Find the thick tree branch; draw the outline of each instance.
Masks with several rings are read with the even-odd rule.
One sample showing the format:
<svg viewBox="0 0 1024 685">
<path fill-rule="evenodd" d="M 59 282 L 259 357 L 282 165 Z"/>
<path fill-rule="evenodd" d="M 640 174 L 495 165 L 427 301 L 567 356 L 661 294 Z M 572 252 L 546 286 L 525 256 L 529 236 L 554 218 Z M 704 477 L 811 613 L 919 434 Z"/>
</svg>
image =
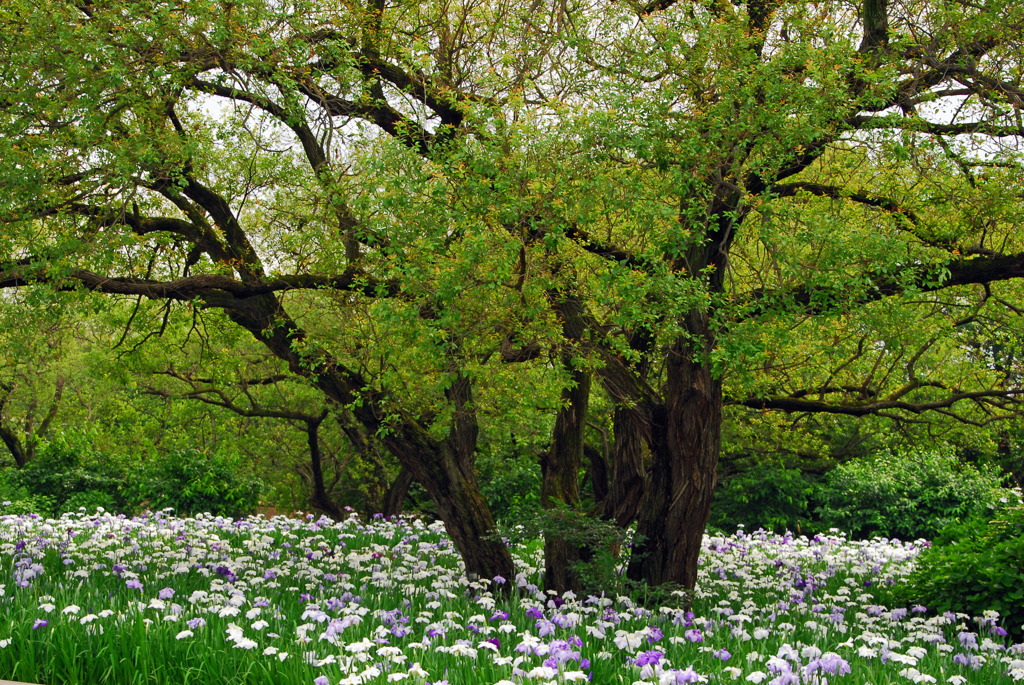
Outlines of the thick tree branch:
<svg viewBox="0 0 1024 685">
<path fill-rule="evenodd" d="M 462 123 L 465 115 L 453 104 L 460 101 L 466 102 L 472 99 L 460 93 L 443 94 L 429 83 L 428 79 L 421 74 L 411 74 L 375 55 L 364 53 L 357 58 L 358 69 L 367 77 L 381 77 L 400 90 L 410 95 L 431 109 L 440 117 L 442 125 L 458 128 Z"/>
<path fill-rule="evenodd" d="M 19 287 L 36 283 L 49 283 L 59 290 L 72 290 L 80 288 L 107 294 L 142 296 L 151 299 L 187 300 L 210 297 L 218 299 L 218 306 L 231 307 L 230 302 L 224 300 L 224 295 L 236 300 L 243 300 L 273 293 L 294 290 L 332 290 L 358 293 L 371 297 L 395 297 L 401 292 L 396 282 L 381 282 L 355 267 L 336 275 L 297 274 L 274 277 L 251 283 L 245 283 L 229 276 L 214 274 L 203 274 L 167 281 L 128 277 L 106 277 L 87 270 L 73 270 L 65 275 L 52 275 L 44 265 L 0 269 L 0 288 Z"/>
<path fill-rule="evenodd" d="M 305 95 L 320 105 L 330 116 L 353 117 L 368 120 L 393 137 L 425 157 L 429 157 L 435 140 L 435 135 L 413 119 L 401 113 L 381 99 L 364 102 L 355 102 L 340 97 L 325 95 L 319 89 L 307 84 L 299 86 Z"/>
<path fill-rule="evenodd" d="M 955 260 L 943 265 L 907 265 L 895 272 L 867 274 L 865 280 L 870 285 L 857 294 L 851 294 L 850 287 L 834 287 L 816 286 L 777 290 L 759 289 L 736 296 L 738 301 L 751 303 L 751 307 L 741 318 L 746 319 L 759 317 L 776 311 L 798 308 L 809 316 L 847 307 L 851 304 L 864 304 L 904 293 L 912 289 L 919 292 L 935 292 L 957 286 L 983 284 L 1024 278 L 1024 252 L 1012 255 L 989 255 Z"/>
<path fill-rule="evenodd" d="M 888 0 L 863 0 L 861 15 L 864 32 L 859 51 L 863 53 L 870 52 L 884 48 L 888 43 L 888 13 L 887 8 Z"/>
<path fill-rule="evenodd" d="M 255 283 L 262 279 L 265 271 L 261 260 L 226 199 L 220 194 L 189 176 L 183 191 L 186 196 L 205 210 L 217 226 L 221 228 L 227 240 L 227 249 L 232 259 L 232 265 L 246 283 Z"/>
<path fill-rule="evenodd" d="M 1024 394 L 1024 390 L 985 390 L 981 391 L 951 393 L 942 399 L 919 402 L 912 402 L 899 399 L 857 403 L 834 403 L 801 397 L 726 399 L 726 404 L 746 407 L 761 410 L 777 410 L 789 413 L 825 413 L 860 417 L 878 414 L 895 410 L 916 415 L 931 411 L 948 410 L 958 403 L 969 400 L 978 406 L 990 406 L 1004 409 L 1008 406 L 1013 406 L 1015 410 L 1022 403 L 1018 396 Z M 960 420 L 956 413 L 945 412 L 949 415 Z"/>
<path fill-rule="evenodd" d="M 890 115 L 872 116 L 856 115 L 849 119 L 850 124 L 857 130 L 893 130 L 912 131 L 936 135 L 983 135 L 996 138 L 1005 137 L 1024 136 L 1024 127 L 1020 126 L 995 124 L 991 122 L 943 123 L 931 122 L 918 116 L 906 117 Z"/>
<path fill-rule="evenodd" d="M 867 206 L 885 210 L 892 213 L 901 215 L 913 223 L 918 223 L 918 218 L 914 212 L 904 207 L 898 202 L 892 199 L 861 191 L 857 192 L 852 192 L 836 186 L 806 182 L 792 182 L 794 183 L 778 184 L 772 187 L 772 193 L 780 197 L 793 197 L 802 192 L 835 199 L 843 199 Z"/>
</svg>

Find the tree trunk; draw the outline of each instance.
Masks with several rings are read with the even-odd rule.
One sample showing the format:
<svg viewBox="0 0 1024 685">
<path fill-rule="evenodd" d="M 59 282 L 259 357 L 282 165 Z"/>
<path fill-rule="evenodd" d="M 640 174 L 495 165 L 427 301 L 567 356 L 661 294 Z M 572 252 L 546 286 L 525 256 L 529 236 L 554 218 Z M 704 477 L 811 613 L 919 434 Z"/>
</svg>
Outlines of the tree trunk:
<svg viewBox="0 0 1024 685">
<path fill-rule="evenodd" d="M 556 418 L 552 443 L 541 459 L 542 474 L 541 505 L 546 511 L 562 506 L 577 512 L 580 499 L 579 476 L 584 450 L 584 436 L 591 384 L 591 372 L 573 368 L 571 375 L 573 385 L 562 391 L 563 405 Z M 580 580 L 573 566 L 589 556 L 582 541 L 554 531 L 545 531 L 545 588 L 562 593 L 569 590 L 579 593 L 582 589 Z M 572 521 L 559 521 L 556 525 L 564 528 L 572 525 Z M 568 366 L 572 361 L 566 353 L 562 361 Z"/>
<path fill-rule="evenodd" d="M 680 321 L 684 330 L 667 354 L 664 404 L 652 412 L 651 445 L 653 456 L 651 477 L 638 520 L 637 539 L 627 572 L 629 577 L 655 586 L 670 583 L 691 591 L 696 585 L 699 555 L 717 480 L 717 469 L 720 452 L 723 403 L 721 380 L 715 376 L 711 367 L 711 354 L 716 344 L 716 329 L 711 325 L 714 306 L 712 297 L 707 307 L 694 307 Z M 710 295 L 724 294 L 729 250 L 737 228 L 747 210 L 739 207 L 740 194 L 733 186 L 711 179 L 716 189 L 706 212 L 710 220 L 703 238 L 694 239 L 673 265 L 694 274 L 707 273 L 706 289 Z M 686 216 L 681 212 L 680 222 L 686 223 Z"/>
<path fill-rule="evenodd" d="M 13 387 L 6 384 L 0 384 L 0 389 L 5 390 L 4 394 L 0 395 L 0 438 L 9 450 L 16 465 L 19 469 L 24 467 L 31 457 L 27 452 L 18 435 L 12 430 L 3 424 L 3 412 L 13 392 Z"/>
<path fill-rule="evenodd" d="M 515 575 L 510 551 L 497 535 L 494 519 L 482 496 L 475 474 L 466 474 L 460 466 L 458 456 L 447 441 L 437 445 L 420 426 L 411 425 L 384 437 L 383 442 L 417 481 L 423 485 L 434 502 L 448 533 L 463 559 L 468 576 L 491 580 L 498 575 L 508 580 Z"/>
<path fill-rule="evenodd" d="M 576 348 L 585 345 L 590 319 L 583 304 L 574 292 L 552 289 L 547 292 L 553 308 L 560 321 L 565 342 L 561 351 L 561 363 L 570 376 L 570 385 L 561 391 L 562 406 L 556 417 L 551 446 L 541 457 L 542 476 L 541 493 L 541 507 L 546 510 L 564 509 L 570 516 L 579 514 L 580 498 L 579 474 L 583 463 L 586 425 L 592 379 L 591 372 L 574 364 Z M 579 536 L 568 536 L 563 532 L 575 529 L 574 521 L 555 518 L 545 530 L 545 589 L 562 593 L 569 590 L 579 593 L 582 589 L 581 580 L 574 565 L 593 556 L 586 541 Z"/>
<path fill-rule="evenodd" d="M 651 442 L 651 425 L 653 409 L 660 404 L 660 399 L 647 384 L 650 362 L 649 356 L 654 348 L 655 337 L 647 327 L 641 327 L 628 334 L 629 346 L 640 356 L 638 361 L 630 362 L 618 355 L 606 355 L 600 372 L 603 386 L 613 401 L 614 410 L 613 415 L 612 482 L 608 500 L 603 508 L 603 515 L 624 529 L 636 519 L 643 500 L 648 476 L 645 461 L 646 446 Z"/>
<path fill-rule="evenodd" d="M 10 452 L 18 469 L 23 468 L 29 460 L 18 436 L 12 431 L 0 424 L 0 437 Z"/>
<path fill-rule="evenodd" d="M 319 440 L 319 429 L 324 419 L 329 415 L 326 411 L 314 420 L 306 421 L 307 442 L 309 447 L 313 492 L 311 503 L 314 507 L 325 512 L 335 520 L 341 521 L 345 518 L 344 511 L 330 497 L 325 485 L 322 466 L 322 457 Z"/>
<path fill-rule="evenodd" d="M 385 495 L 384 501 L 383 512 L 386 516 L 395 516 L 402 513 L 404 502 L 408 494 L 409 489 L 413 481 L 412 473 L 407 468 L 402 467 L 399 473 L 389 487 Z"/>
<path fill-rule="evenodd" d="M 721 381 L 714 377 L 706 360 L 712 338 L 706 314 L 691 314 L 691 330 L 699 335 L 709 347 L 695 352 L 688 341 L 682 337 L 674 346 L 668 358 L 666 404 L 655 413 L 652 429 L 652 476 L 638 521 L 637 537 L 628 571 L 628 577 L 654 585 L 673 583 L 692 590 L 696 585 L 699 554 L 717 479 L 717 464 L 720 451 L 722 412 L 723 407 Z"/>
<path fill-rule="evenodd" d="M 609 494 L 609 477 L 607 460 L 602 452 L 590 446 L 584 444 L 584 455 L 589 465 L 588 470 L 593 489 L 595 502 L 599 509 L 603 509 Z"/>
<path fill-rule="evenodd" d="M 617 405 L 614 410 L 613 421 L 614 430 L 613 463 L 614 468 L 608 505 L 605 509 L 605 515 L 622 528 L 626 528 L 635 520 L 640 508 L 646 486 L 646 471 L 644 463 L 644 426 L 639 424 L 634 411 Z"/>
</svg>

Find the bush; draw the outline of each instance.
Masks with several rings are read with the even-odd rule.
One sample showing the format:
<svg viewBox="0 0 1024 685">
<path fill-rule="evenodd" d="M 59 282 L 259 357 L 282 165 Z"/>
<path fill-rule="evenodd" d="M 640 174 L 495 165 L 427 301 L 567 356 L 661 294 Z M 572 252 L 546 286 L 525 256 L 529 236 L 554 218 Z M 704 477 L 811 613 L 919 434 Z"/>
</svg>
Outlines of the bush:
<svg viewBox="0 0 1024 685">
<path fill-rule="evenodd" d="M 819 495 L 821 503 L 817 513 L 823 526 L 840 528 L 855 538 L 867 538 L 875 535 L 908 540 L 934 537 L 950 523 L 977 515 L 999 497 L 1001 477 L 995 468 L 960 463 L 955 457 L 935 452 L 914 451 L 900 454 L 885 453 L 869 460 L 858 460 L 841 465 L 829 473 Z"/>
<path fill-rule="evenodd" d="M 178 514 L 191 515 L 204 512 L 229 517 L 240 517 L 254 512 L 258 506 L 261 481 L 249 472 L 240 459 L 222 453 L 206 454 L 196 450 L 176 450 L 156 455 L 143 465 L 131 484 L 133 504 L 157 510 L 170 507 Z"/>
<path fill-rule="evenodd" d="M 992 509 L 987 514 L 947 527 L 930 548 L 923 551 L 906 583 L 893 589 L 894 599 L 905 604 L 918 603 L 941 612 L 949 611 L 966 613 L 972 616 L 982 616 L 986 610 L 998 610 L 1002 627 L 1014 633 L 1016 638 L 1024 637 L 1024 505 L 1020 504 L 1019 493 L 1013 506 L 1008 502 Z"/>
<path fill-rule="evenodd" d="M 13 513 L 20 508 L 47 516 L 56 516 L 67 511 L 76 511 L 79 506 L 92 506 L 93 501 L 107 509 L 116 510 L 123 509 L 126 503 L 123 491 L 125 471 L 120 461 L 96 451 L 91 447 L 89 435 L 82 433 L 69 432 L 58 434 L 40 447 L 37 457 L 19 470 L 8 473 L 5 480 L 11 494 L 4 495 L 13 502 L 7 511 Z"/>
<path fill-rule="evenodd" d="M 814 529 L 810 519 L 811 498 L 816 491 L 816 484 L 809 480 L 798 470 L 767 466 L 737 474 L 725 481 L 716 490 L 708 524 L 731 534 L 741 525 L 749 529 L 763 528 L 781 533 L 789 530 L 806 533 Z"/>
<path fill-rule="evenodd" d="M 74 512 L 83 508 L 89 513 L 93 513 L 99 508 L 103 508 L 105 511 L 116 512 L 123 508 L 123 502 L 119 502 L 118 499 L 106 492 L 98 490 L 89 490 L 87 491 L 73 493 L 67 500 L 61 508 L 61 512 Z"/>
<path fill-rule="evenodd" d="M 541 480 L 540 468 L 536 457 L 527 454 L 492 456 L 481 454 L 477 460 L 477 466 L 482 494 L 496 520 L 504 520 L 521 508 L 539 508 Z"/>
<path fill-rule="evenodd" d="M 17 515 L 33 513 L 41 513 L 46 516 L 55 511 L 55 503 L 52 497 L 32 494 L 23 486 L 12 483 L 18 472 L 9 468 L 4 468 L 0 476 L 0 514 L 8 514 Z"/>
</svg>

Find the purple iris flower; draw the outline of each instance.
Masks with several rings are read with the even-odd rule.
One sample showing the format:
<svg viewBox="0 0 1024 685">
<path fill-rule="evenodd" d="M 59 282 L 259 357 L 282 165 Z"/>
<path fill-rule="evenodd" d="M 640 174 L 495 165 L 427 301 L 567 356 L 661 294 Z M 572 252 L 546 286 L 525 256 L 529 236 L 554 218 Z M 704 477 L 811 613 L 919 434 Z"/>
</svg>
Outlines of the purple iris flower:
<svg viewBox="0 0 1024 685">
<path fill-rule="evenodd" d="M 833 653 L 827 653 L 808 663 L 804 670 L 806 675 L 811 675 L 819 672 L 823 674 L 839 676 L 851 673 L 851 666 L 847 661 L 837 654 Z"/>
<path fill-rule="evenodd" d="M 681 685 L 687 683 L 691 683 L 700 682 L 700 675 L 690 666 L 683 670 L 674 670 L 663 673 L 660 680 L 660 685 Z"/>
<path fill-rule="evenodd" d="M 977 649 L 978 646 L 977 641 L 977 635 L 967 631 L 958 633 L 958 638 L 962 646 L 966 649 Z"/>
<path fill-rule="evenodd" d="M 557 627 L 554 622 L 543 619 L 539 619 L 536 623 L 536 629 L 537 627 L 539 637 L 545 637 L 554 633 Z"/>
<path fill-rule="evenodd" d="M 970 668 L 973 670 L 979 670 L 981 666 L 981 660 L 975 655 L 970 655 L 962 653 L 958 653 L 953 659 L 954 663 Z"/>
</svg>

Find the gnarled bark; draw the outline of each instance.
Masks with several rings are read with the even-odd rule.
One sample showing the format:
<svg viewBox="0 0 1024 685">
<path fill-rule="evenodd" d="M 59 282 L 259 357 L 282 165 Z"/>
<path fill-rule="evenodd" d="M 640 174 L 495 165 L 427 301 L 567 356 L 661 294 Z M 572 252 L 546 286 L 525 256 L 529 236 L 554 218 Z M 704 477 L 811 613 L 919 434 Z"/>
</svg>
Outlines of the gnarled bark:
<svg viewBox="0 0 1024 685">
<path fill-rule="evenodd" d="M 541 505 L 545 510 L 564 506 L 571 510 L 578 510 L 580 499 L 579 474 L 584 452 L 584 435 L 591 383 L 591 372 L 574 368 L 571 373 L 572 385 L 562 392 L 563 405 L 556 418 L 552 444 L 542 457 Z M 579 592 L 582 588 L 574 565 L 591 555 L 580 542 L 554 532 L 546 531 L 544 548 L 545 558 L 545 588 L 562 593 L 568 590 Z M 557 525 L 571 525 L 568 521 Z M 566 358 L 563 363 L 569 364 L 570 360 Z"/>
<path fill-rule="evenodd" d="M 619 526 L 625 529 L 635 520 L 640 508 L 646 487 L 647 476 L 644 461 L 645 443 L 644 428 L 637 420 L 634 412 L 618 405 L 614 411 L 613 419 L 614 435 L 613 456 L 614 472 L 608 502 L 605 508 L 605 515 Z"/>
<path fill-rule="evenodd" d="M 717 479 L 717 465 L 721 442 L 722 393 L 720 381 L 678 342 L 671 357 L 665 406 L 655 416 L 653 435 L 653 474 L 638 521 L 637 538 L 628 572 L 630 578 L 656 585 L 675 583 L 691 590 L 696 584 L 699 553 Z"/>
<path fill-rule="evenodd" d="M 562 324 L 563 334 L 567 341 L 562 348 L 561 363 L 570 376 L 569 385 L 561 392 L 562 405 L 556 417 L 551 446 L 542 456 L 541 506 L 548 511 L 563 508 L 578 512 L 580 504 L 579 474 L 583 463 L 586 423 L 592 379 L 591 372 L 574 364 L 573 355 L 574 347 L 584 341 L 590 319 L 576 293 L 553 290 L 548 292 L 552 305 Z M 567 521 L 551 521 L 551 530 L 545 531 L 545 588 L 562 593 L 568 590 L 576 592 L 582 591 L 581 582 L 574 565 L 590 557 L 591 553 L 581 541 L 559 533 L 558 529 L 573 525 Z"/>
</svg>

